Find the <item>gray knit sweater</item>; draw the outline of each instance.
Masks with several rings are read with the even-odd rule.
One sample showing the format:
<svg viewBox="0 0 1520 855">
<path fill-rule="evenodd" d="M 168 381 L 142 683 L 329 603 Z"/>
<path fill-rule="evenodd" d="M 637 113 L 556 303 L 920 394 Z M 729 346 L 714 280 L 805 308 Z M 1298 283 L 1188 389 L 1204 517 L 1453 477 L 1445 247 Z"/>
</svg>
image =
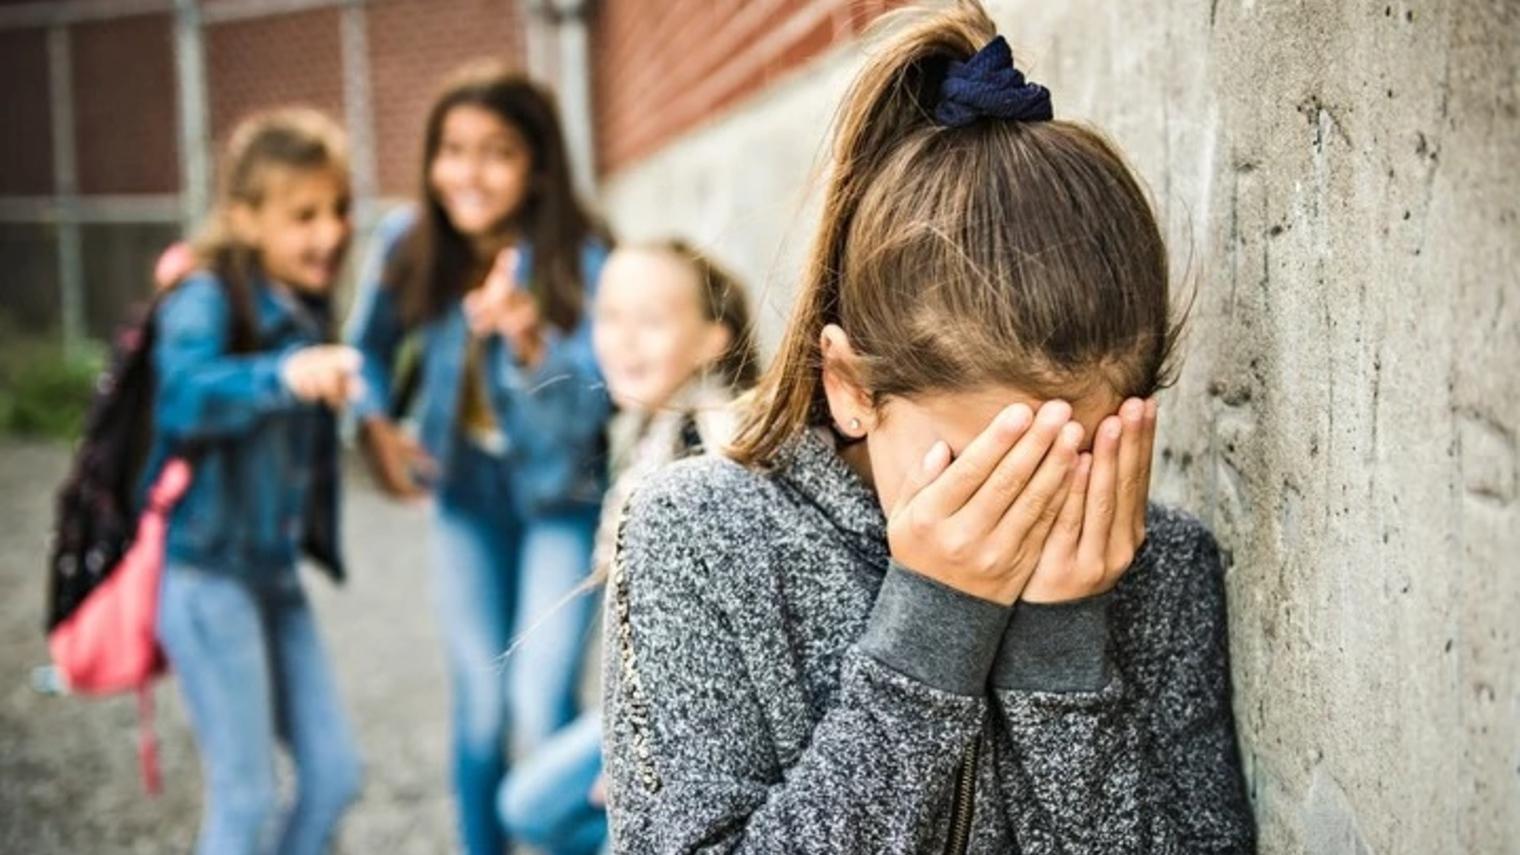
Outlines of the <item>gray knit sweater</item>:
<svg viewBox="0 0 1520 855">
<path fill-rule="evenodd" d="M 608 595 L 605 722 L 610 819 L 616 852 L 1044 853 L 1247 852 L 1255 845 L 1231 714 L 1222 569 L 1214 540 L 1198 521 L 1179 512 L 1152 507 L 1146 542 L 1129 571 L 1111 594 L 1071 604 L 1006 608 L 956 591 L 889 561 L 883 514 L 874 495 L 818 433 L 791 444 L 772 472 L 755 472 L 717 456 L 685 461 L 654 475 L 631 500 Z"/>
</svg>

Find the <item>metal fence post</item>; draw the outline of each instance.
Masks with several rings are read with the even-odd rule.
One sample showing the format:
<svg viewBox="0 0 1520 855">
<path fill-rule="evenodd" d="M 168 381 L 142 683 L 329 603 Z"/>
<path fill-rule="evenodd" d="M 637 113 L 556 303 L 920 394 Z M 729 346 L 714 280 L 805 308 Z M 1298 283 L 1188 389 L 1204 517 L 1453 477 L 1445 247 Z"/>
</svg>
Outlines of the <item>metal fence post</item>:
<svg viewBox="0 0 1520 855">
<path fill-rule="evenodd" d="M 48 27 L 47 47 L 52 147 L 54 166 L 54 191 L 57 196 L 56 219 L 61 322 L 63 342 L 66 352 L 75 352 L 86 337 L 82 245 L 78 192 L 70 36 L 68 26 L 60 23 Z"/>
<path fill-rule="evenodd" d="M 175 0 L 174 46 L 179 102 L 179 148 L 181 175 L 182 224 L 187 234 L 206 212 L 210 202 L 211 174 L 209 127 L 209 103 L 207 94 L 204 37 L 200 10 L 196 0 Z"/>
</svg>

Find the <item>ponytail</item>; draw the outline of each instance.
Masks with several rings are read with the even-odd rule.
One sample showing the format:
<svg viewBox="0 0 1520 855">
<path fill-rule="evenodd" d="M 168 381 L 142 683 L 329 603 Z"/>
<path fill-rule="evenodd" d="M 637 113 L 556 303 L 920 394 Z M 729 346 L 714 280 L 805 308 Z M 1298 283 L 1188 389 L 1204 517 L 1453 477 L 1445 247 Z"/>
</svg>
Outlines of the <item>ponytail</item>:
<svg viewBox="0 0 1520 855">
<path fill-rule="evenodd" d="M 1092 128 L 1053 117 L 1049 91 L 1026 80 L 986 12 L 975 0 L 965 0 L 944 13 L 899 12 L 899 31 L 869 57 L 840 107 L 821 219 L 779 353 L 749 399 L 730 454 L 745 465 L 768 466 L 790 439 L 830 418 L 821 382 L 820 338 L 825 325 L 838 324 L 849 338 L 854 357 L 833 366 L 880 406 L 889 398 L 990 388 L 1013 388 L 1036 398 L 1063 397 L 1104 388 L 1118 398 L 1149 396 L 1172 377 L 1171 357 L 1181 329 L 1170 308 L 1167 252 L 1148 197 L 1113 145 Z"/>
<path fill-rule="evenodd" d="M 992 22 L 978 6 L 963 3 L 949 12 L 913 21 L 914 9 L 885 15 L 880 24 L 886 29 L 903 28 L 873 55 L 850 88 L 838 112 L 828 180 L 819 229 L 812 246 L 797 300 L 776 356 L 749 400 L 729 454 L 744 465 L 767 465 L 785 442 L 810 426 L 827 422 L 827 410 L 819 374 L 822 367 L 819 340 L 824 326 L 839 322 L 840 283 L 845 274 L 846 241 L 863 195 L 880 174 L 889 157 L 907 141 L 932 134 L 936 128 L 933 115 L 939 87 L 952 61 L 965 61 L 996 33 Z"/>
</svg>

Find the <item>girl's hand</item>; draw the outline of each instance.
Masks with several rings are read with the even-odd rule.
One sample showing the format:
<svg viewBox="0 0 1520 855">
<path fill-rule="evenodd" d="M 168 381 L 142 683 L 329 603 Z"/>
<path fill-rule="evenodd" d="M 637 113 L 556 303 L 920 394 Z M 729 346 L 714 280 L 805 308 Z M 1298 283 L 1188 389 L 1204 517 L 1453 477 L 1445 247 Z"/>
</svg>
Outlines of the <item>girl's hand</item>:
<svg viewBox="0 0 1520 855">
<path fill-rule="evenodd" d="M 937 441 L 919 466 L 909 472 L 888 521 L 888 538 L 892 558 L 913 570 L 969 594 L 1009 606 L 1018 598 L 1041 556 L 1047 535 L 1067 495 L 1082 436 L 1082 426 L 1071 420 L 1071 407 L 1063 401 L 1048 401 L 1034 414 L 1023 404 L 1008 407 L 951 463 L 948 445 Z"/>
<path fill-rule="evenodd" d="M 531 296 L 515 286 L 513 277 L 518 264 L 518 250 L 509 247 L 499 253 L 483 284 L 465 296 L 463 306 L 470 329 L 478 337 L 497 333 L 508 339 L 522 362 L 530 366 L 536 365 L 542 354 L 541 320 L 536 303 Z"/>
<path fill-rule="evenodd" d="M 468 325 L 474 335 L 481 337 L 498 332 L 499 320 L 508 299 L 514 291 L 513 277 L 516 266 L 516 250 L 504 249 L 497 256 L 483 283 L 463 297 L 463 307 Z"/>
<path fill-rule="evenodd" d="M 1082 454 L 1072 486 L 1046 541 L 1037 567 L 1020 597 L 1029 602 L 1064 602 L 1108 592 L 1127 570 L 1144 539 L 1151 462 L 1157 418 L 1156 400 L 1131 399 L 1123 403 L 1118 415 L 1108 416 L 1098 427 L 1091 454 Z"/>
<path fill-rule="evenodd" d="M 426 493 L 415 479 L 417 474 L 430 475 L 436 471 L 436 464 L 415 440 L 387 419 L 377 417 L 366 420 L 361 427 L 361 445 L 372 475 L 383 491 L 393 498 L 411 500 L 422 498 Z"/>
<path fill-rule="evenodd" d="M 543 338 L 541 332 L 540 317 L 536 302 L 531 295 L 521 291 L 514 291 L 509 297 L 498 319 L 498 331 L 511 342 L 520 362 L 531 368 L 537 365 L 543 354 Z"/>
<path fill-rule="evenodd" d="M 281 381 L 298 399 L 311 403 L 323 403 L 334 409 L 342 409 L 362 392 L 362 382 L 358 373 L 363 359 L 356 349 L 343 345 L 314 345 L 299 349 L 284 359 L 280 368 Z"/>
</svg>

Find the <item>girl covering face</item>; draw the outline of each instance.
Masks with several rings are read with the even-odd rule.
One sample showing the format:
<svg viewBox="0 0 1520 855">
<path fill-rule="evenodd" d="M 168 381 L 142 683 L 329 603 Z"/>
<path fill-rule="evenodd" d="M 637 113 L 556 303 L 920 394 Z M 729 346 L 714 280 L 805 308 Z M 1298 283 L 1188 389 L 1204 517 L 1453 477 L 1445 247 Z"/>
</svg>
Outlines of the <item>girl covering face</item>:
<svg viewBox="0 0 1520 855">
<path fill-rule="evenodd" d="M 679 463 L 654 476 L 632 496 L 609 581 L 605 685 L 610 818 L 618 852 L 1248 852 L 1254 844 L 1230 708 L 1222 570 L 1214 540 L 1196 519 L 1146 502 L 1159 387 L 1167 380 L 1177 329 L 1170 315 L 1166 250 L 1146 197 L 1114 147 L 1092 129 L 1053 119 L 1049 92 L 1025 80 L 979 4 L 908 20 L 867 62 L 842 105 L 819 231 L 779 353 L 759 385 L 730 454 Z"/>
<path fill-rule="evenodd" d="M 575 197 L 554 101 L 535 83 L 492 64 L 468 67 L 451 80 L 433 106 L 426 124 L 419 204 L 384 221 L 362 279 L 348 335 L 365 356 L 365 394 L 356 404 L 364 447 L 379 484 L 400 499 L 431 494 L 437 606 L 454 689 L 453 771 L 464 851 L 498 854 L 508 845 L 495 808 L 510 742 L 529 752 L 576 716 L 579 666 L 591 610 L 584 598 L 557 607 L 586 577 L 605 479 L 601 438 L 611 406 L 591 349 L 590 301 L 610 240 Z M 409 338 L 421 355 L 415 385 L 414 433 L 392 422 L 396 366 Z"/>
<path fill-rule="evenodd" d="M 192 269 L 175 276 L 157 311 L 154 363 L 159 385 L 154 414 L 155 438 L 148 472 L 157 474 L 172 457 L 189 460 L 194 480 L 171 512 L 157 633 L 185 699 L 203 763 L 206 809 L 196 850 L 203 853 L 253 852 L 276 841 L 279 853 L 322 853 L 342 812 L 358 793 L 360 773 L 357 750 L 295 566 L 303 545 L 341 579 L 342 567 L 336 538 L 338 458 L 333 410 L 344 408 L 360 392 L 358 353 L 328 343 L 328 299 L 351 236 L 347 171 L 341 134 L 329 120 L 310 111 L 288 110 L 251 118 L 236 129 L 223 164 L 223 188 L 210 223 L 193 248 Z M 297 780 L 295 801 L 282 813 L 275 771 L 276 734 L 292 753 Z"/>
</svg>

